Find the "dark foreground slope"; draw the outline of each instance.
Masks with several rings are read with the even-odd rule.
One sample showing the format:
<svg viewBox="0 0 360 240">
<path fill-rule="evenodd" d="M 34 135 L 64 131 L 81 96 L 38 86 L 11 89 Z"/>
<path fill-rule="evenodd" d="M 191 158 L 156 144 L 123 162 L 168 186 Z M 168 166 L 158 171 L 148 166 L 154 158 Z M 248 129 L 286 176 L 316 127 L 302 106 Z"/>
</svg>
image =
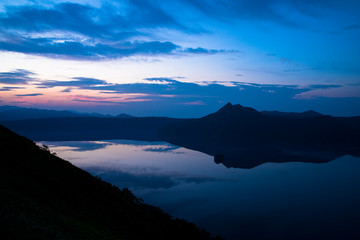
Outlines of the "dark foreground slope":
<svg viewBox="0 0 360 240">
<path fill-rule="evenodd" d="M 40 148 L 31 141 L 14 133 L 0 125 L 0 227 L 1 239 L 110 239 L 209 239 L 209 233 L 198 229 L 195 225 L 179 219 L 173 219 L 167 214 L 157 208 L 144 204 L 129 191 L 125 189 L 121 190 L 92 176 L 88 173 L 57 157 L 50 153 L 45 149 Z"/>
<path fill-rule="evenodd" d="M 159 132 L 160 137 L 170 143 L 200 151 L 215 156 L 215 161 L 229 167 L 251 168 L 266 162 L 287 162 L 291 161 L 312 162 L 327 162 L 347 154 L 360 156 L 360 117 L 334 117 L 318 114 L 314 112 L 297 113 L 259 112 L 254 109 L 228 103 L 218 111 L 202 118 L 185 120 L 163 127 Z"/>
</svg>

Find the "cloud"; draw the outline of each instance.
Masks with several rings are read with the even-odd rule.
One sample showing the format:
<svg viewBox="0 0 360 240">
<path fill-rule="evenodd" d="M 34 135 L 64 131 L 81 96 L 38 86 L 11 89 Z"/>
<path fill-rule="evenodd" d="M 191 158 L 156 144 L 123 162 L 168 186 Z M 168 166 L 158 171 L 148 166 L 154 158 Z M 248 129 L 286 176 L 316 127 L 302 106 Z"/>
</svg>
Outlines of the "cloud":
<svg viewBox="0 0 360 240">
<path fill-rule="evenodd" d="M 174 79 L 162 78 L 152 78 L 153 82 L 147 83 L 123 84 L 115 84 L 100 86 L 90 86 L 89 89 L 107 91 L 115 95 L 125 93 L 148 94 L 140 98 L 150 100 L 146 102 L 133 102 L 125 103 L 121 111 L 131 114 L 141 116 L 156 115 L 182 117 L 186 116 L 193 117 L 200 117 L 215 111 L 221 107 L 227 102 L 239 103 L 245 106 L 249 106 L 259 110 L 297 111 L 302 112 L 312 109 L 325 114 L 339 114 L 346 112 L 356 112 L 356 106 L 360 106 L 359 101 L 353 98 L 359 90 L 354 90 L 349 94 L 350 89 L 345 91 L 346 85 L 323 84 L 311 85 L 262 84 L 241 82 L 232 82 L 226 86 L 219 83 L 210 83 L 206 85 L 200 85 L 195 83 L 183 82 Z M 324 106 L 331 105 L 335 103 L 332 99 L 337 96 L 348 98 L 343 100 L 344 103 L 353 102 L 352 107 L 345 108 L 335 104 L 336 107 L 327 109 L 323 112 Z M 327 90 L 331 90 L 331 94 L 318 94 Z M 165 96 L 170 95 L 172 98 L 156 97 L 154 96 Z M 343 92 L 336 96 L 335 92 Z M 309 99 L 312 99 L 310 104 Z"/>
<path fill-rule="evenodd" d="M 96 44 L 90 44 L 79 42 L 72 40 L 57 41 L 52 38 L 41 38 L 17 37 L 16 41 L 13 39 L 8 38 L 0 42 L 0 49 L 3 51 L 19 52 L 56 58 L 83 60 L 101 60 L 114 59 L 132 56 L 135 55 L 152 56 L 157 55 L 180 55 L 184 53 L 191 54 L 207 54 L 228 53 L 239 52 L 234 50 L 220 50 L 200 48 L 188 48 L 184 50 L 178 45 L 168 41 L 163 42 L 157 41 L 123 41 L 119 43 L 109 44 L 98 43 Z"/>
<path fill-rule="evenodd" d="M 31 94 L 19 94 L 14 96 L 18 96 L 21 97 L 30 96 L 39 96 L 44 94 L 38 93 L 33 93 Z"/>
<path fill-rule="evenodd" d="M 12 39 L 8 39 L 5 41 L 0 41 L 0 49 L 8 51 L 25 53 L 57 58 L 87 60 L 99 60 L 120 58 L 135 55 L 153 55 L 170 54 L 179 47 L 173 43 L 169 42 L 149 41 L 151 42 L 141 42 L 137 41 L 133 42 L 127 41 L 114 44 L 103 44 L 99 43 L 95 44 L 85 44 L 80 42 L 70 41 L 57 42 L 50 38 L 34 38 L 18 37 L 17 41 L 13 41 Z"/>
<path fill-rule="evenodd" d="M 15 29 L 19 31 L 38 33 L 42 33 L 56 30 L 69 32 L 98 39 L 117 40 L 127 38 L 136 35 L 143 35 L 134 29 L 142 27 L 150 27 L 181 26 L 172 17 L 149 1 L 142 1 L 137 0 L 126 3 L 119 7 L 110 3 L 105 4 L 98 8 L 87 5 L 83 5 L 75 3 L 64 3 L 56 4 L 50 7 L 35 5 L 11 6 L 5 8 L 6 14 L 3 14 L 0 19 L 0 25 L 5 29 Z"/>
<path fill-rule="evenodd" d="M 152 83 L 163 84 L 170 84 L 178 82 L 179 81 L 172 79 L 174 78 L 145 78 L 144 80 L 148 81 Z"/>
<path fill-rule="evenodd" d="M 224 100 L 230 101 L 234 99 L 236 103 L 240 99 L 248 101 L 252 99 L 256 96 L 265 98 L 270 94 L 276 93 L 281 96 L 291 98 L 296 95 L 306 92 L 318 89 L 340 88 L 344 85 L 325 84 L 299 85 L 264 84 L 241 82 L 232 82 L 224 84 L 220 82 L 210 82 L 205 85 L 200 85 L 196 83 L 179 81 L 173 78 L 161 77 L 144 78 L 145 82 L 140 83 L 118 84 L 108 83 L 107 81 L 93 78 L 74 77 L 72 81 L 44 81 L 38 84 L 41 87 L 51 88 L 56 87 L 68 87 L 61 92 L 69 92 L 73 89 L 94 90 L 110 95 L 107 97 L 100 97 L 82 96 L 76 95 L 74 101 L 112 103 L 118 103 L 122 101 L 129 101 L 130 99 L 134 101 L 159 101 L 163 100 L 185 105 L 208 105 L 209 101 Z M 113 101 L 114 98 L 118 98 L 119 102 Z M 170 98 L 177 98 L 173 100 Z"/>
<path fill-rule="evenodd" d="M 285 69 L 284 72 L 292 73 L 296 72 L 300 72 L 304 70 L 302 69 L 298 69 L 292 68 L 294 69 Z"/>
<path fill-rule="evenodd" d="M 211 49 L 207 49 L 200 47 L 196 48 L 186 48 L 184 51 L 184 53 L 199 54 L 208 54 L 225 53 L 234 52 L 238 52 L 240 51 L 230 50 L 219 50 Z"/>
<path fill-rule="evenodd" d="M 179 81 L 173 78 L 159 77 L 155 77 L 153 78 L 147 78 L 143 79 L 147 82 L 140 83 L 122 84 L 111 84 L 95 86 L 90 86 L 83 88 L 89 90 L 97 90 L 102 91 L 108 93 L 122 93 L 145 94 L 148 96 L 153 97 L 157 96 L 162 97 L 170 97 L 177 96 L 190 97 L 194 97 L 198 95 L 205 95 L 209 94 L 209 89 L 211 93 L 211 96 L 216 95 L 216 91 L 223 89 L 225 86 L 216 83 L 203 86 L 196 83 L 186 82 Z"/>
<path fill-rule="evenodd" d="M 67 88 L 61 91 L 62 92 L 71 92 L 72 88 Z"/>
<path fill-rule="evenodd" d="M 24 104 L 25 102 L 25 104 L 29 102 L 23 101 L 14 101 L 9 103 L 16 104 Z"/>
<path fill-rule="evenodd" d="M 161 146 L 151 147 L 143 149 L 143 151 L 156 152 L 172 152 L 172 151 L 180 148 L 180 147 L 173 145 L 169 145 L 167 146 Z"/>
<path fill-rule="evenodd" d="M 110 146 L 114 144 L 110 142 L 103 142 L 105 141 L 100 142 L 90 141 L 73 141 L 69 142 L 65 141 L 64 142 L 58 143 L 57 142 L 54 144 L 51 143 L 49 147 L 52 148 L 50 147 L 62 146 L 71 147 L 71 151 L 81 152 L 86 151 L 97 150 L 105 148 L 108 146 Z"/>
<path fill-rule="evenodd" d="M 160 94 L 165 93 L 168 85 L 171 84 L 177 84 L 181 82 L 170 78 L 147 78 L 143 79 L 148 83 L 121 84 L 111 84 L 103 80 L 92 78 L 75 77 L 72 81 L 54 81 L 56 80 L 43 81 L 37 84 L 41 88 L 66 87 L 82 89 L 91 90 L 98 90 L 108 94 L 115 93 L 131 93 L 152 94 L 156 95 Z M 66 93 L 71 90 L 66 89 Z M 161 91 L 161 88 L 164 88 L 164 91 Z M 162 87 L 158 85 L 164 85 Z"/>
<path fill-rule="evenodd" d="M 126 93 L 123 93 L 119 94 L 115 95 L 117 96 L 100 97 L 96 96 L 80 95 L 70 95 L 66 97 L 72 98 L 72 101 L 81 102 L 95 103 L 102 104 L 122 104 L 132 102 L 144 102 L 154 100 L 154 97 L 141 93 L 132 94 Z"/>
<path fill-rule="evenodd" d="M 157 29 L 164 28 L 175 29 L 188 32 L 188 28 L 179 23 L 173 15 L 159 6 L 156 2 L 144 0 L 122 2 L 120 7 L 114 2 L 105 3 L 99 8 L 88 5 L 83 5 L 75 3 L 62 3 L 51 6 L 31 5 L 5 7 L 5 13 L 0 14 L 0 24 L 1 28 L 0 39 L 0 50 L 5 51 L 18 52 L 56 58 L 84 60 L 101 60 L 121 58 L 136 55 L 150 56 L 188 53 L 189 54 L 207 54 L 222 53 L 226 51 L 201 48 L 190 48 L 184 49 L 175 43 L 156 39 L 150 32 L 157 32 Z"/>
<path fill-rule="evenodd" d="M 187 3 L 211 18 L 219 19 L 223 21 L 235 20 L 239 19 L 243 20 L 268 21 L 277 23 L 285 26 L 297 28 L 301 26 L 296 22 L 289 18 L 289 14 L 284 14 L 278 9 L 285 8 L 289 11 L 312 17 L 317 17 L 319 13 L 318 9 L 328 6 L 329 0 L 321 0 L 317 1 L 305 0 L 300 2 L 295 0 L 244 0 L 240 1 L 234 0 L 222 1 L 220 5 L 219 2 L 212 0 L 186 0 Z"/>
<path fill-rule="evenodd" d="M 23 87 L 2 87 L 0 90 L 1 91 L 12 91 L 18 89 L 26 89 Z"/>
<path fill-rule="evenodd" d="M 190 105 L 206 105 L 204 102 L 200 101 L 196 101 L 192 102 L 183 102 L 179 104 Z"/>
<path fill-rule="evenodd" d="M 175 186 L 183 182 L 192 183 L 215 182 L 231 181 L 232 180 L 221 178 L 217 178 L 209 176 L 196 175 L 186 174 L 175 172 L 165 172 L 158 168 L 150 167 L 145 167 L 141 168 L 137 167 L 130 167 L 125 166 L 120 169 L 118 166 L 110 166 L 106 167 L 90 166 L 88 167 L 84 166 L 84 169 L 94 175 L 99 176 L 103 179 L 114 184 L 115 185 L 123 187 L 142 188 L 151 188 L 155 189 L 162 188 L 170 188 Z"/>
<path fill-rule="evenodd" d="M 93 78 L 77 77 L 71 79 L 73 79 L 73 81 L 57 81 L 53 80 L 43 81 L 37 85 L 41 85 L 39 86 L 49 88 L 58 87 L 76 87 L 85 88 L 90 86 L 103 85 L 108 85 L 108 83 L 106 81 Z"/>
<path fill-rule="evenodd" d="M 339 88 L 344 86 L 342 85 L 326 84 L 314 84 L 307 86 L 312 89 L 324 89 L 335 88 Z"/>
<path fill-rule="evenodd" d="M 121 102 L 112 101 L 102 100 L 95 100 L 79 99 L 76 98 L 71 101 L 82 102 L 91 103 L 106 104 L 124 104 Z"/>
<path fill-rule="evenodd" d="M 241 19 L 246 20 L 262 20 L 271 21 L 290 26 L 298 25 L 281 11 L 282 7 L 302 15 L 313 17 L 322 17 L 321 13 L 325 9 L 343 6 L 331 0 L 305 0 L 301 1 L 295 0 L 228 0 L 224 1 L 206 0 L 174 0 L 170 1 L 154 0 L 108 1 L 103 1 L 99 6 L 83 5 L 70 0 L 64 3 L 55 4 L 48 2 L 43 5 L 31 4 L 5 7 L 5 13 L 0 18 L 0 24 L 3 28 L 42 33 L 56 29 L 94 38 L 106 40 L 116 40 L 147 35 L 140 29 L 150 29 L 163 28 L 176 29 L 184 32 L 191 33 L 205 31 L 193 19 L 199 19 L 200 12 L 212 19 L 225 20 Z M 356 1 L 352 1 L 352 5 L 357 5 Z"/>
<path fill-rule="evenodd" d="M 8 72 L 0 72 L 0 84 L 26 84 L 30 81 L 31 81 L 35 80 L 30 76 L 35 74 L 31 72 L 23 69 L 16 69 L 16 70 Z"/>
<path fill-rule="evenodd" d="M 346 85 L 342 86 L 338 85 L 332 85 L 321 87 L 323 85 L 311 85 L 313 86 L 317 86 L 308 91 L 305 91 L 295 95 L 293 98 L 296 99 L 308 99 L 329 98 L 360 98 L 360 86 L 356 86 Z"/>
<path fill-rule="evenodd" d="M 227 102 L 238 103 L 261 110 L 296 111 L 300 112 L 312 109 L 325 114 L 352 115 L 358 114 L 360 103 L 360 92 L 357 85 L 323 84 L 295 85 L 250 83 L 246 82 L 210 82 L 199 84 L 192 82 L 184 82 L 175 77 L 157 77 L 145 78 L 141 83 L 114 84 L 101 79 L 80 77 L 76 77 L 65 81 L 58 81 L 52 80 L 44 81 L 36 80 L 35 86 L 45 88 L 61 87 L 60 92 L 76 92 L 76 90 L 86 90 L 88 95 L 66 94 L 62 95 L 69 101 L 73 101 L 72 106 L 79 106 L 78 111 L 83 111 L 81 107 L 91 107 L 91 111 L 97 111 L 101 112 L 105 109 L 109 110 L 108 113 L 119 113 L 119 111 L 132 115 L 141 116 L 201 117 L 217 110 Z M 26 75 L 31 73 L 24 70 L 9 72 L 13 75 Z M 32 93 L 13 95 L 16 97 L 37 96 L 41 93 Z M 3 87 L 0 91 L 15 90 L 11 87 Z"/>
<path fill-rule="evenodd" d="M 175 180 L 169 176 L 161 176 L 148 174 L 146 175 L 141 175 L 123 171 L 119 170 L 109 169 L 97 167 L 84 167 L 85 170 L 96 176 L 99 176 L 106 181 L 110 182 L 120 187 L 144 188 L 151 188 L 155 189 L 162 188 L 170 188 L 177 185 Z"/>
<path fill-rule="evenodd" d="M 348 25 L 344 27 L 343 26 L 343 30 L 355 30 L 360 29 L 360 24 L 355 24 L 351 25 Z"/>
</svg>

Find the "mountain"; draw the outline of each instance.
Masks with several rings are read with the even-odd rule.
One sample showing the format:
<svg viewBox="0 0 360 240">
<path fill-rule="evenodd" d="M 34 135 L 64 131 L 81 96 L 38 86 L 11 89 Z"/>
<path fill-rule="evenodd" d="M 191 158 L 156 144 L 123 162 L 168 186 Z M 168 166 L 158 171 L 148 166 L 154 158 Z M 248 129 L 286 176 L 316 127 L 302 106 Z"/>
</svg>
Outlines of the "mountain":
<svg viewBox="0 0 360 240">
<path fill-rule="evenodd" d="M 15 132 L 27 137 L 35 141 L 45 140 L 54 141 L 96 140 L 126 139 L 133 140 L 138 140 L 157 141 L 162 140 L 157 136 L 157 131 L 164 126 L 174 123 L 181 120 L 162 117 L 136 117 L 120 118 L 114 117 L 110 118 L 98 117 L 68 117 L 64 118 L 51 118 L 31 119 L 11 121 L 1 121 L 1 124 Z"/>
<path fill-rule="evenodd" d="M 135 117 L 124 113 L 122 113 L 114 117 L 119 118 L 131 118 Z"/>
<path fill-rule="evenodd" d="M 215 157 L 215 162 L 222 163 L 228 167 L 251 168 L 266 162 L 287 162 L 291 161 L 314 162 L 327 162 L 347 154 L 360 156 L 360 117 L 334 117 L 322 115 L 311 112 L 289 116 L 285 114 L 271 114 L 259 112 L 254 109 L 228 103 L 218 111 L 202 118 L 180 121 L 164 127 L 159 130 L 159 136 L 167 142 L 206 153 Z M 308 117 L 298 117 L 305 115 Z"/>
<path fill-rule="evenodd" d="M 73 240 L 81 239 L 94 240 L 103 239 L 107 240 L 128 239 L 211 239 L 206 231 L 198 229 L 195 225 L 184 220 L 173 218 L 158 208 L 143 203 L 141 199 L 136 198 L 128 189 L 120 189 L 95 177 L 50 153 L 46 147 L 39 147 L 33 142 L 16 134 L 0 125 L 0 226 L 1 238 L 14 240 L 27 239 L 62 239 Z"/>
<path fill-rule="evenodd" d="M 288 112 L 270 111 L 262 111 L 261 113 L 268 115 L 280 116 L 284 117 L 297 118 L 309 118 L 323 116 L 325 115 L 319 113 L 312 110 L 311 110 L 300 113 L 294 112 Z"/>
<path fill-rule="evenodd" d="M 0 121 L 7 121 L 18 120 L 31 119 L 46 118 L 69 117 L 89 117 L 93 116 L 100 117 L 109 117 L 109 115 L 105 115 L 93 113 L 78 113 L 70 111 L 61 111 L 41 109 L 31 108 L 24 108 L 12 106 L 0 106 Z"/>
</svg>

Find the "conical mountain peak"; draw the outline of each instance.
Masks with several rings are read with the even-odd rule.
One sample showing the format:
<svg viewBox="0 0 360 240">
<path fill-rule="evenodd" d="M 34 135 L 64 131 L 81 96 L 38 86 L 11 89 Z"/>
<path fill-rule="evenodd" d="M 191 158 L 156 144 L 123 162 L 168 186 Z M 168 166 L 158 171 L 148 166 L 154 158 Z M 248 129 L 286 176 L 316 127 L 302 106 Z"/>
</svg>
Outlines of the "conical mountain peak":
<svg viewBox="0 0 360 240">
<path fill-rule="evenodd" d="M 254 109 L 249 107 L 245 107 L 239 104 L 233 104 L 229 102 L 221 108 L 216 112 L 205 116 L 205 118 L 209 117 L 214 118 L 234 118 L 243 117 L 254 116 L 260 114 Z"/>
</svg>

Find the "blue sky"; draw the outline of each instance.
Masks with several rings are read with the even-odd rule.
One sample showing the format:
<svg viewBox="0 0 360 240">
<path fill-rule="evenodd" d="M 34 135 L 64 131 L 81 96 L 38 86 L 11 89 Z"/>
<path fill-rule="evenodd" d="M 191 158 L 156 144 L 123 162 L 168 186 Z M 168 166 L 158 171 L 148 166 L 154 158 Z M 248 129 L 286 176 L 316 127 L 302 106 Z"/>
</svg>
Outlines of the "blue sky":
<svg viewBox="0 0 360 240">
<path fill-rule="evenodd" d="M 169 0 L 65 1 L 59 0 L 51 1 L 39 0 L 19 1 L 1 0 L 0 8 L 0 104 L 53 109 L 64 109 L 115 114 L 123 112 L 139 116 L 148 115 L 182 117 L 197 117 L 214 111 L 229 101 L 262 110 L 301 111 L 312 109 L 322 113 L 343 116 L 360 115 L 360 11 L 360 1 L 312 0 Z"/>
</svg>

